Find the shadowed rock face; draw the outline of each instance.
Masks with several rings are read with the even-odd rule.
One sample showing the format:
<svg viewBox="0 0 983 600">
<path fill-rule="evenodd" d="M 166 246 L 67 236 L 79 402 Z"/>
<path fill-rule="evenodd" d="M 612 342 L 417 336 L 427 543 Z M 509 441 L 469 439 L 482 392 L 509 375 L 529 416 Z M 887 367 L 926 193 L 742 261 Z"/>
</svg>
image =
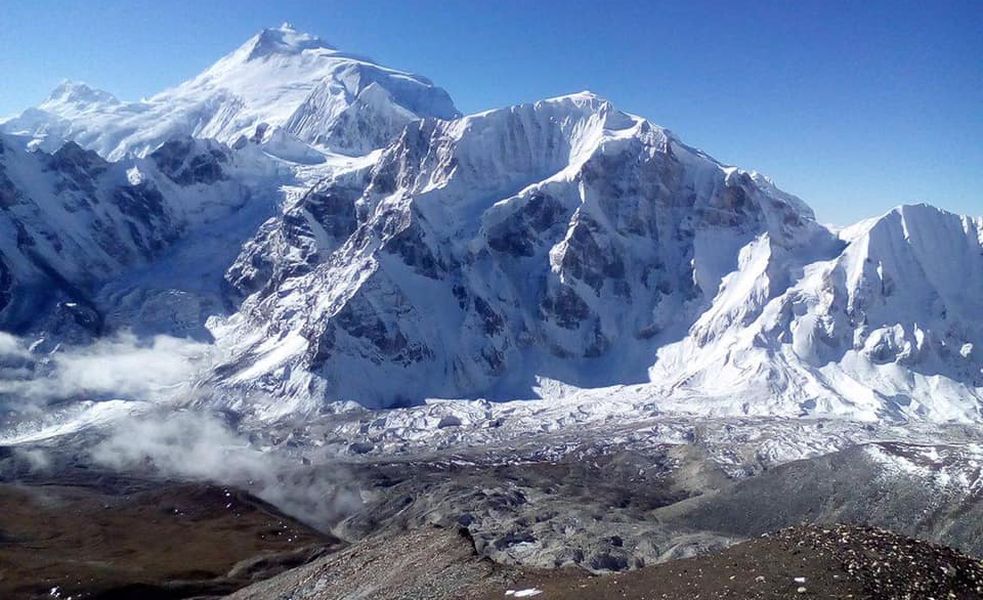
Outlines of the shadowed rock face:
<svg viewBox="0 0 983 600">
<path fill-rule="evenodd" d="M 13 292 L 12 287 L 12 277 L 9 269 L 0 258 L 0 314 L 11 301 Z"/>
<path fill-rule="evenodd" d="M 109 168 L 109 164 L 93 151 L 86 151 L 74 142 L 68 142 L 48 158 L 48 168 L 58 174 L 57 190 L 66 189 L 94 194 L 96 190 L 96 179 Z"/>
<path fill-rule="evenodd" d="M 180 185 L 185 186 L 196 184 L 211 184 L 226 178 L 222 168 L 231 159 L 228 148 L 209 141 L 199 141 L 188 137 L 178 140 L 168 141 L 150 155 L 150 158 L 165 175 Z"/>
<path fill-rule="evenodd" d="M 227 213 L 248 198 L 248 191 L 223 171 L 231 161 L 230 151 L 219 144 L 188 139 L 170 141 L 150 158 L 110 162 L 70 141 L 54 153 L 27 152 L 8 145 L 0 155 L 0 263 L 4 263 L 0 273 L 0 327 L 18 333 L 47 331 L 52 342 L 85 341 L 101 333 L 102 313 L 119 309 L 118 305 L 100 306 L 96 298 L 100 286 L 134 267 L 156 261 L 178 240 L 204 222 Z M 79 311 L 88 313 L 80 320 Z"/>
</svg>

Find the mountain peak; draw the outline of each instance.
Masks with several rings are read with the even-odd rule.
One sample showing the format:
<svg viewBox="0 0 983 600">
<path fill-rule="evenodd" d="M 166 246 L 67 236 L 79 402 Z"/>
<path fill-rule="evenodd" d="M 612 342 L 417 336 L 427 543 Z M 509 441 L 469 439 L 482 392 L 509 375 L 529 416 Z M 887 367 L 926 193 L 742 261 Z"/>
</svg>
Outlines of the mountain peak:
<svg viewBox="0 0 983 600">
<path fill-rule="evenodd" d="M 607 102 L 609 101 L 600 95 L 590 90 L 583 90 L 578 92 L 562 95 L 554 98 L 555 100 L 564 99 L 569 99 L 575 101 L 584 101 Z"/>
<path fill-rule="evenodd" d="M 231 144 L 242 136 L 251 137 L 259 124 L 283 128 L 304 142 L 325 146 L 334 151 L 361 154 L 389 144 L 411 120 L 428 117 L 446 119 L 460 116 L 448 94 L 424 77 L 385 67 L 365 58 L 337 50 L 322 39 L 286 24 L 262 30 L 198 75 L 174 87 L 135 102 L 121 102 L 110 94 L 77 82 L 63 82 L 42 104 L 0 124 L 4 132 L 26 134 L 52 152 L 70 138 L 112 160 L 130 153 L 143 156 L 171 138 L 192 135 Z"/>
<path fill-rule="evenodd" d="M 324 49 L 329 50 L 336 50 L 336 48 L 317 36 L 296 30 L 291 23 L 285 22 L 278 27 L 263 29 L 246 43 L 243 48 L 249 48 L 245 60 L 249 61 L 267 57 L 271 55 L 296 55 L 308 50 Z"/>
<path fill-rule="evenodd" d="M 576 106 L 593 110 L 597 110 L 604 107 L 614 109 L 613 104 L 607 99 L 589 90 L 584 90 L 579 92 L 562 95 L 545 99 L 539 102 L 546 103 L 571 103 Z"/>
<path fill-rule="evenodd" d="M 90 105 L 96 103 L 117 103 L 118 101 L 111 93 L 94 88 L 83 82 L 78 82 L 65 79 L 52 91 L 42 105 L 61 104 Z"/>
</svg>

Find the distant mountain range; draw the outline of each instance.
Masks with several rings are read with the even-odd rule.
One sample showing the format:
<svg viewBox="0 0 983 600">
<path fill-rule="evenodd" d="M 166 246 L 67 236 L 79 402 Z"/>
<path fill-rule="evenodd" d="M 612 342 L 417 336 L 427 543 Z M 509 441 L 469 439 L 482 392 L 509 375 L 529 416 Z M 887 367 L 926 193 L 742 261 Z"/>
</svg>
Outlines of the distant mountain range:
<svg viewBox="0 0 983 600">
<path fill-rule="evenodd" d="M 268 418 L 317 412 L 330 402 L 350 401 L 373 407 L 403 406 L 432 398 L 520 399 L 623 391 L 661 405 L 716 415 L 825 415 L 851 418 L 983 422 L 983 218 L 954 215 L 927 205 L 905 206 L 839 231 L 818 223 L 808 206 L 760 174 L 721 164 L 664 129 L 587 92 L 462 117 L 446 92 L 425 78 L 381 66 L 286 26 L 262 31 L 194 79 L 144 100 L 129 103 L 80 83 L 62 83 L 45 102 L 0 125 L 0 327 L 31 344 L 19 373 L 42 369 L 46 357 L 64 344 L 85 344 L 119 330 L 184 337 L 214 344 L 216 359 L 201 376 L 194 401 Z"/>
</svg>

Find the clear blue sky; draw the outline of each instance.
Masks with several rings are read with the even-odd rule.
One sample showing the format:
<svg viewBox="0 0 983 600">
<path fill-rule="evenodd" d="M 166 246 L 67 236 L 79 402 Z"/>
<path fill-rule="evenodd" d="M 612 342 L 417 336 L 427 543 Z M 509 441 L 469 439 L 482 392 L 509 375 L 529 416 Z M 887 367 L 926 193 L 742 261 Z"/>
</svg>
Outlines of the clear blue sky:
<svg viewBox="0 0 983 600">
<path fill-rule="evenodd" d="M 879 213 L 899 203 L 926 201 L 957 212 L 983 215 L 983 2 L 895 1 L 695 2 L 535 0 L 277 1 L 215 0 L 115 1 L 0 0 L 0 115 L 8 115 L 40 101 L 63 78 L 81 80 L 128 100 L 146 96 L 194 75 L 262 28 L 287 21 L 344 49 L 374 57 L 381 63 L 426 75 L 448 90 L 462 111 L 471 112 L 590 88 L 622 109 L 648 117 L 725 162 L 759 170 L 812 205 L 822 221 L 841 224 Z"/>
</svg>

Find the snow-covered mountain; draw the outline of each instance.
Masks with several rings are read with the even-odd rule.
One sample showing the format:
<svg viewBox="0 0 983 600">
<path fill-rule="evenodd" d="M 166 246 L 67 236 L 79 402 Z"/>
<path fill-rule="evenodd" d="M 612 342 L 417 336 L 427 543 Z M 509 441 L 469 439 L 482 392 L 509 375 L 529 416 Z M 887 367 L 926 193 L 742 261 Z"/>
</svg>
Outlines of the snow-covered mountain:
<svg viewBox="0 0 983 600">
<path fill-rule="evenodd" d="M 408 122 L 423 117 L 453 118 L 459 115 L 447 93 L 422 77 L 380 66 L 368 59 L 336 50 L 324 41 L 286 25 L 264 30 L 196 77 L 144 100 L 124 103 L 110 94 L 80 83 L 64 82 L 43 103 L 0 125 L 2 131 L 32 137 L 35 144 L 52 152 L 68 139 L 113 161 L 130 153 L 142 157 L 170 139 L 187 136 L 210 138 L 232 145 L 250 138 L 265 139 L 278 128 L 306 142 L 351 154 L 361 154 L 389 143 Z"/>
<path fill-rule="evenodd" d="M 0 241 L 0 320 L 4 329 L 53 341 L 68 334 L 49 324 L 61 312 L 36 309 L 39 295 L 91 311 L 91 335 L 127 328 L 143 334 L 164 333 L 214 342 L 219 362 L 200 383 L 194 400 L 268 418 L 315 411 L 336 400 L 389 408 L 434 398 L 551 399 L 562 397 L 726 415 L 838 415 L 852 418 L 976 422 L 983 420 L 983 221 L 926 206 L 906 206 L 839 232 L 820 225 L 807 205 L 759 174 L 721 164 L 668 131 L 587 92 L 460 117 L 445 93 L 425 80 L 334 50 L 317 38 L 284 27 L 265 31 L 191 81 L 145 101 L 131 104 L 79 85 L 63 85 L 44 104 L 1 126 L 29 137 L 4 137 L 0 162 L 0 223 L 8 233 Z M 50 153 L 23 149 L 59 147 L 61 138 L 74 141 Z"/>
<path fill-rule="evenodd" d="M 248 298 L 237 316 L 221 326 L 222 337 L 250 350 L 236 359 L 238 382 L 275 381 L 277 396 L 330 396 L 381 405 L 415 402 L 429 396 L 530 395 L 537 375 L 583 385 L 608 384 L 643 376 L 658 334 L 699 299 L 714 292 L 721 277 L 735 267 L 738 248 L 766 231 L 786 245 L 835 245 L 833 238 L 800 202 L 688 148 L 663 129 L 620 112 L 601 98 L 585 93 L 444 122 L 428 121 L 411 125 L 372 167 L 322 183 L 287 215 L 285 223 L 248 250 L 230 273 L 232 285 L 245 292 L 260 290 Z M 257 369 L 256 363 L 287 371 L 291 377 L 277 377 Z"/>
<path fill-rule="evenodd" d="M 835 414 L 879 418 L 980 420 L 983 384 L 983 219 L 958 216 L 926 205 L 904 206 L 840 232 L 843 249 L 810 262 L 788 254 L 765 235 L 741 250 L 740 268 L 725 278 L 709 310 L 700 315 L 686 339 L 663 348 L 650 375 L 653 380 L 672 382 L 674 394 L 684 397 L 716 398 L 728 405 L 739 404 L 745 412 L 767 414 L 772 411 Z"/>
<path fill-rule="evenodd" d="M 759 175 L 719 164 L 646 120 L 621 113 L 601 98 L 585 93 L 443 122 L 412 124 L 374 165 L 322 183 L 254 240 L 229 272 L 230 283 L 247 298 L 238 313 L 214 327 L 233 357 L 222 369 L 221 388 L 259 389 L 276 399 L 272 411 L 313 410 L 323 397 L 389 407 L 433 397 L 546 397 L 619 384 L 642 384 L 631 393 L 724 414 L 841 414 L 850 416 L 978 420 L 981 381 L 981 309 L 983 265 L 980 222 L 925 207 L 906 207 L 837 235 L 816 222 L 809 208 Z"/>
</svg>

